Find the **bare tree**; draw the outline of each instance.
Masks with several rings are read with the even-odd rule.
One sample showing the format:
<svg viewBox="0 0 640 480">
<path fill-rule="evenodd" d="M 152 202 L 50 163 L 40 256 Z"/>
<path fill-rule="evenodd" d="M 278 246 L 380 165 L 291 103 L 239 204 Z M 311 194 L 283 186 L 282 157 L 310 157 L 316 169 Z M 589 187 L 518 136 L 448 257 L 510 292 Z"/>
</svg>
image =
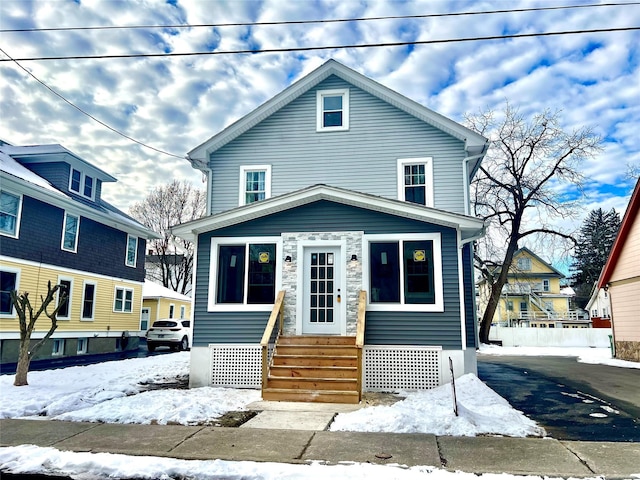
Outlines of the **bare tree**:
<svg viewBox="0 0 640 480">
<path fill-rule="evenodd" d="M 57 327 L 57 314 L 67 301 L 67 294 L 62 289 L 58 300 L 58 304 L 50 314 L 47 310 L 48 306 L 55 300 L 55 293 L 60 289 L 60 285 L 56 285 L 52 287 L 51 280 L 48 283 L 46 298 L 41 296 L 41 305 L 35 313 L 30 301 L 28 292 L 18 294 L 15 290 L 10 292 L 12 302 L 13 306 L 16 310 L 19 320 L 20 332 L 20 341 L 18 361 L 14 383 L 15 386 L 21 386 L 28 385 L 27 376 L 29 369 L 31 360 L 37 352 L 53 334 Z M 37 320 L 43 312 L 51 321 L 51 327 L 44 337 L 34 345 L 30 346 L 32 333 Z"/>
<path fill-rule="evenodd" d="M 175 180 L 170 183 L 156 188 L 141 202 L 134 204 L 130 209 L 130 214 L 146 226 L 160 235 L 161 239 L 152 239 L 147 244 L 151 253 L 147 257 L 147 278 L 160 283 L 166 287 L 183 294 L 190 293 L 191 285 L 190 280 L 193 267 L 194 247 L 192 243 L 177 237 L 171 233 L 170 227 L 200 218 L 204 215 L 206 204 L 204 191 L 194 188 L 192 184 L 186 181 Z"/>
<path fill-rule="evenodd" d="M 480 342 L 488 343 L 491 324 L 515 253 L 523 240 L 550 237 L 574 244 L 572 233 L 561 225 L 561 219 L 577 217 L 578 209 L 575 192 L 581 193 L 583 177 L 580 172 L 581 162 L 600 151 L 601 138 L 585 127 L 568 133 L 560 127 L 559 112 L 544 111 L 527 120 L 518 110 L 507 104 L 499 117 L 492 110 L 465 117 L 469 126 L 491 140 L 491 146 L 473 183 L 472 200 L 475 214 L 487 222 L 488 234 L 477 246 L 473 263 L 490 289 L 487 306 L 480 323 Z M 567 190 L 574 194 L 566 195 Z"/>
</svg>

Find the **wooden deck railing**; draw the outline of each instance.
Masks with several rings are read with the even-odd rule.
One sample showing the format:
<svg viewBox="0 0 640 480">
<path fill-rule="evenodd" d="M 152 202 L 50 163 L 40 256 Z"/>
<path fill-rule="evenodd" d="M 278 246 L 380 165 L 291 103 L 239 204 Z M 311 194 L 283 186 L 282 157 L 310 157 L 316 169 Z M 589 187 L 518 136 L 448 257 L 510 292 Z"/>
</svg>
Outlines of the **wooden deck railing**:
<svg viewBox="0 0 640 480">
<path fill-rule="evenodd" d="M 365 329 L 366 303 L 367 299 L 367 291 L 361 290 L 359 294 L 356 330 L 356 339 L 355 343 L 358 354 L 358 366 L 359 370 L 358 375 L 358 382 L 357 386 L 360 401 L 362 398 L 362 377 L 364 369 L 363 362 L 363 352 Z"/>
<path fill-rule="evenodd" d="M 284 299 L 285 293 L 284 289 L 278 293 L 278 294 L 260 343 L 262 352 L 262 388 L 264 389 L 267 383 L 268 369 L 268 364 L 269 360 L 268 355 L 268 346 L 273 333 L 274 328 L 278 323 L 277 332 L 277 337 L 282 333 L 283 325 Z"/>
</svg>

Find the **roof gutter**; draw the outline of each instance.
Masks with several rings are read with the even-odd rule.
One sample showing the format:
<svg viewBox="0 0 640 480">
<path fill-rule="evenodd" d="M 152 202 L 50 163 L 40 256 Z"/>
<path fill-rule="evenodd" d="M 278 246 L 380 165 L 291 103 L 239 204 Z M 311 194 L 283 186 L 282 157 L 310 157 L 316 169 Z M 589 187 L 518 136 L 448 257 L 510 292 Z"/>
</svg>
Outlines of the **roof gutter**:
<svg viewBox="0 0 640 480">
<path fill-rule="evenodd" d="M 470 203 L 469 192 L 470 188 L 469 167 L 469 162 L 485 156 L 487 149 L 485 148 L 482 153 L 466 157 L 463 160 L 463 178 L 464 186 L 463 190 L 464 196 L 464 206 L 466 215 L 470 215 Z"/>
</svg>

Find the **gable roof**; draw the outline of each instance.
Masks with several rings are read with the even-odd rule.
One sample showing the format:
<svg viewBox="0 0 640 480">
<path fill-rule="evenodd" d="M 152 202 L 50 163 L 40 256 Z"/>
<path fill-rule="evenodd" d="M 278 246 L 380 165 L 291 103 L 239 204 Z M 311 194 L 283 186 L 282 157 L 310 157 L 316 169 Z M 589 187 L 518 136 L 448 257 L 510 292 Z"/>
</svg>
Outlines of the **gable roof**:
<svg viewBox="0 0 640 480">
<path fill-rule="evenodd" d="M 191 302 L 191 297 L 180 293 L 158 284 L 145 279 L 143 286 L 143 299 L 160 298 L 166 298 L 180 300 L 187 302 Z"/>
<path fill-rule="evenodd" d="M 355 86 L 464 142 L 466 151 L 469 156 L 483 155 L 488 147 L 488 141 L 485 137 L 434 111 L 396 92 L 334 60 L 330 59 L 318 68 L 294 83 L 260 106 L 189 152 L 187 156 L 193 167 L 201 170 L 206 169 L 209 155 L 219 149 L 308 91 L 330 76 L 334 75 Z M 470 169 L 470 174 L 476 170 L 480 160 L 479 157 Z"/>
<path fill-rule="evenodd" d="M 526 247 L 520 247 L 514 254 L 513 258 L 516 259 L 520 254 L 525 253 L 538 261 L 550 269 L 554 273 L 561 278 L 565 278 L 565 275 L 550 264 L 537 255 L 532 251 Z M 509 275 L 523 276 L 523 272 L 516 272 L 514 273 L 509 273 Z M 539 273 L 527 273 L 528 276 L 540 276 L 541 272 Z M 513 268 L 513 262 L 512 265 Z"/>
<path fill-rule="evenodd" d="M 620 228 L 598 281 L 598 288 L 603 288 L 609 281 L 631 230 L 634 221 L 637 221 L 640 208 L 640 177 L 637 181 L 628 206 L 622 221 Z"/>
<path fill-rule="evenodd" d="M 234 225 L 319 201 L 324 200 L 424 222 L 461 229 L 463 240 L 477 237 L 484 234 L 484 223 L 481 219 L 401 201 L 320 184 L 245 205 L 230 210 L 172 227 L 172 232 L 183 239 L 194 240 L 198 234 Z"/>
</svg>

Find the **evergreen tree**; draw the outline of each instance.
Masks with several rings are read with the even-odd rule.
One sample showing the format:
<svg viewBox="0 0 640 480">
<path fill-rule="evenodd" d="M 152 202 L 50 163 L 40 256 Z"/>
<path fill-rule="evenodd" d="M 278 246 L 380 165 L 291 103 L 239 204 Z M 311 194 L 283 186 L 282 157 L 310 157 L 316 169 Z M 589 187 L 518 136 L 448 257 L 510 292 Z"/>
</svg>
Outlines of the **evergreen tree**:
<svg viewBox="0 0 640 480">
<path fill-rule="evenodd" d="M 575 250 L 574 262 L 571 269 L 574 273 L 572 277 L 573 287 L 576 292 L 576 300 L 579 307 L 584 308 L 589 298 L 593 285 L 598 279 L 620 227 L 621 222 L 619 214 L 613 209 L 606 213 L 600 208 L 590 212 L 584 221 L 579 233 Z"/>
</svg>

